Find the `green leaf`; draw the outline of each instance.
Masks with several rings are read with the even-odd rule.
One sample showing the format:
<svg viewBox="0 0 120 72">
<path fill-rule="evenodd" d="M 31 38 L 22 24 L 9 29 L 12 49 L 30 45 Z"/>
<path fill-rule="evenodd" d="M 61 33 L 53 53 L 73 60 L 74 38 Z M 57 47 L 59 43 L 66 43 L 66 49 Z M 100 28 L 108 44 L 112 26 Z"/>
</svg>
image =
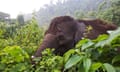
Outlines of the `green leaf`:
<svg viewBox="0 0 120 72">
<path fill-rule="evenodd" d="M 79 48 L 84 44 L 88 42 L 88 39 L 84 39 L 80 40 L 76 45 L 75 48 Z"/>
<path fill-rule="evenodd" d="M 116 72 L 115 68 L 111 65 L 107 63 L 104 63 L 103 65 L 105 68 L 107 72 Z"/>
<path fill-rule="evenodd" d="M 102 65 L 102 63 L 98 62 L 97 63 L 93 63 L 91 67 L 91 70 L 94 71 L 98 70 Z"/>
<path fill-rule="evenodd" d="M 118 28 L 118 29 L 112 32 L 111 32 L 109 37 L 106 41 L 106 45 L 107 43 L 109 45 L 116 37 L 120 36 L 120 28 Z"/>
<path fill-rule="evenodd" d="M 65 53 L 64 56 L 64 62 L 66 62 L 69 58 L 71 55 L 75 53 L 75 50 L 73 49 L 71 49 Z"/>
<path fill-rule="evenodd" d="M 116 68 L 116 72 L 120 72 L 120 67 L 116 67 L 115 70 Z"/>
<path fill-rule="evenodd" d="M 110 45 L 115 38 L 119 36 L 120 36 L 120 28 L 118 28 L 118 29 L 110 33 L 109 37 L 105 40 L 100 41 L 97 43 L 96 43 L 95 47 L 102 47 L 106 45 Z"/>
<path fill-rule="evenodd" d="M 3 69 L 7 66 L 5 64 L 1 63 L 0 66 L 0 70 L 5 70 Z"/>
<path fill-rule="evenodd" d="M 100 41 L 94 45 L 96 46 L 94 47 L 101 47 L 105 46 L 106 42 L 106 40 L 102 40 L 104 41 Z"/>
<path fill-rule="evenodd" d="M 83 65 L 85 69 L 85 72 L 89 72 L 91 65 L 92 61 L 91 63 L 91 59 L 87 58 L 86 57 L 84 61 L 83 59 Z"/>
<path fill-rule="evenodd" d="M 120 55 L 115 56 L 112 60 L 112 64 L 113 63 L 120 61 Z"/>
<path fill-rule="evenodd" d="M 83 44 L 81 50 L 84 50 L 89 47 L 93 45 L 94 44 L 90 39 L 87 43 Z"/>
<path fill-rule="evenodd" d="M 60 70 L 56 69 L 55 69 L 51 72 L 62 72 Z"/>
<path fill-rule="evenodd" d="M 65 65 L 65 69 L 64 70 L 68 69 L 74 65 L 75 65 L 83 59 L 83 57 L 77 55 L 73 55 L 66 63 Z"/>
<path fill-rule="evenodd" d="M 26 53 L 28 52 L 26 52 L 21 48 L 18 46 L 7 46 L 7 47 L 3 49 L 3 53 L 5 53 L 5 56 L 9 56 L 7 57 L 8 61 L 6 62 L 11 62 L 12 60 L 16 62 L 19 62 L 24 61 L 25 58 L 29 58 L 29 55 Z"/>
<path fill-rule="evenodd" d="M 100 35 L 96 38 L 98 39 L 92 40 L 96 42 L 105 40 L 109 37 L 108 36 L 107 34 L 103 34 L 101 35 Z"/>
<path fill-rule="evenodd" d="M 85 70 L 83 66 L 83 63 L 79 64 L 79 70 L 78 68 L 79 72 L 85 72 Z"/>
</svg>

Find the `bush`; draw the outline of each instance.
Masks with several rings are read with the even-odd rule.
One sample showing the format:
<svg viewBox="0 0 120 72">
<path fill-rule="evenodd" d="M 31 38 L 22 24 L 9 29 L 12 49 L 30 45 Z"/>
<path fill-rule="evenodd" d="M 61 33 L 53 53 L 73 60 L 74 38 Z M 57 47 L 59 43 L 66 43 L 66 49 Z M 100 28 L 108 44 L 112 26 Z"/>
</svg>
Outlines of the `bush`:
<svg viewBox="0 0 120 72">
<path fill-rule="evenodd" d="M 116 30 L 110 33 L 110 35 L 101 35 L 96 39 L 94 40 L 84 39 L 78 42 L 78 44 L 76 44 L 75 48 L 71 49 L 62 56 L 57 56 L 52 53 L 54 51 L 50 49 L 49 48 L 42 52 L 43 56 L 39 58 L 36 58 L 34 59 L 37 64 L 34 68 L 32 64 L 31 63 L 31 56 L 39 46 L 42 40 L 44 32 L 44 29 L 37 26 L 37 23 L 33 20 L 29 22 L 27 22 L 29 23 L 20 27 L 19 26 L 15 26 L 13 27 L 9 26 L 9 29 L 14 28 L 11 35 L 6 25 L 2 25 L 1 23 L 0 30 L 0 71 L 3 72 L 45 72 L 62 72 L 60 71 L 67 72 L 65 71 L 70 72 L 119 72 L 120 70 L 120 54 L 118 51 L 118 50 L 120 47 L 120 28 L 117 29 L 119 30 Z M 7 35 L 4 33 L 8 33 Z"/>
</svg>

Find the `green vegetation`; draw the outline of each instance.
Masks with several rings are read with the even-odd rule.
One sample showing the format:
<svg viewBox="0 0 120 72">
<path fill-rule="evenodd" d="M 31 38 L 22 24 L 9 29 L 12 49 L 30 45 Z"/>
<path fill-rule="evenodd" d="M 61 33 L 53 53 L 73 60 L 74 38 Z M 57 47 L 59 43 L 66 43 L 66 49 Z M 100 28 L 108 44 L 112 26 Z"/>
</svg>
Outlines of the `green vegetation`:
<svg viewBox="0 0 120 72">
<path fill-rule="evenodd" d="M 26 24 L 21 26 L 17 24 L 15 25 L 9 25 L 2 23 L 0 23 L 0 71 L 3 72 L 34 72 L 32 71 L 39 72 L 59 72 L 63 71 L 74 72 L 106 72 L 104 71 L 111 72 L 119 72 L 120 70 L 120 53 L 118 52 L 118 48 L 120 48 L 120 28 L 118 28 L 118 30 L 111 32 L 109 36 L 107 35 L 100 35 L 97 39 L 93 40 L 85 39 L 81 40 L 78 44 L 77 43 L 74 49 L 72 49 L 65 53 L 63 57 L 54 55 L 52 52 L 54 50 L 48 49 L 46 49 L 46 50 L 42 52 L 43 56 L 42 58 L 37 58 L 33 60 L 37 63 L 36 66 L 36 70 L 31 63 L 31 56 L 39 46 L 43 38 L 44 30 L 44 28 L 42 28 L 38 27 L 37 23 L 34 19 L 32 20 Z"/>
<path fill-rule="evenodd" d="M 43 37 L 44 31 L 43 31 L 44 29 L 43 28 L 39 28 L 36 21 L 34 20 L 32 20 L 27 24 L 23 26 L 18 25 L 20 24 L 13 25 L 9 25 L 4 23 L 0 23 L 0 72 L 21 72 L 25 71 L 30 72 L 32 68 L 31 61 L 30 62 L 30 57 L 39 46 L 40 43 Z"/>
<path fill-rule="evenodd" d="M 120 27 L 118 30 L 111 32 L 109 36 L 107 35 L 101 35 L 96 39 L 94 40 L 84 39 L 79 42 L 74 49 L 72 49 L 65 53 L 63 57 L 53 55 L 49 48 L 48 50 L 47 48 L 47 50 L 43 52 L 43 57 L 41 58 L 36 59 L 36 62 L 38 62 L 37 67 L 37 72 L 45 72 L 43 71 L 50 72 L 61 72 L 61 70 L 69 72 L 119 72 L 120 70 L 120 53 L 117 51 L 120 46 Z"/>
<path fill-rule="evenodd" d="M 19 22 L 15 24 L 6 24 L 2 22 L 0 22 L 0 72 L 67 72 L 116 72 L 120 72 L 120 26 L 117 30 L 110 32 L 110 35 L 100 35 L 97 39 L 93 40 L 85 39 L 81 40 L 78 44 L 76 44 L 75 48 L 71 49 L 62 56 L 57 56 L 52 53 L 53 49 L 49 49 L 49 48 L 42 52 L 43 56 L 39 58 L 35 58 L 34 60 L 36 63 L 36 68 L 32 65 L 31 60 L 31 55 L 33 55 L 35 51 L 40 45 L 43 39 L 44 31 L 46 30 L 42 27 L 39 27 L 35 19 L 32 19 L 32 20 L 25 23 L 24 24 Z M 120 4 L 120 0 L 106 0 L 102 0 L 102 4 L 100 0 L 98 4 L 93 1 L 97 2 L 98 0 L 93 0 L 92 4 L 88 1 L 84 1 L 84 3 L 80 2 L 84 0 L 76 0 L 76 3 L 72 0 L 63 0 L 66 2 L 62 2 L 59 0 L 56 5 L 51 3 L 51 5 L 46 5 L 46 7 L 40 10 L 38 14 L 41 16 L 38 20 L 42 22 L 42 23 L 46 22 L 50 22 L 47 20 L 50 19 L 54 17 L 55 16 L 64 15 L 70 15 L 80 19 L 85 18 L 99 18 L 112 22 L 117 23 L 115 24 L 120 25 L 120 8 L 119 10 Z M 22 16 L 18 16 L 18 20 L 22 21 L 21 20 Z M 93 6 L 95 3 L 95 9 L 94 6 Z M 86 5 L 87 6 L 89 7 L 87 9 Z M 84 10 L 86 7 L 86 11 Z M 88 9 L 93 8 L 90 10 Z M 86 3 L 88 4 L 83 4 Z"/>
<path fill-rule="evenodd" d="M 112 5 L 108 8 L 104 9 L 104 8 L 106 4 L 107 0 L 105 1 L 101 4 L 99 9 L 98 18 L 100 18 L 104 20 L 110 21 L 120 26 L 120 0 L 113 0 L 115 1 L 111 0 L 110 2 L 112 3 L 109 5 Z"/>
</svg>

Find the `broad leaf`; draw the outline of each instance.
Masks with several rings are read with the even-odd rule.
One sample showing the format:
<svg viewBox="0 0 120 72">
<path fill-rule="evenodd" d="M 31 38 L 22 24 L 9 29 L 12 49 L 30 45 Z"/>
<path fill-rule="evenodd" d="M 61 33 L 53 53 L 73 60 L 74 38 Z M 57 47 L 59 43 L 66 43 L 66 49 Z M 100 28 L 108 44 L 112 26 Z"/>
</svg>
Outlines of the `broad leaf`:
<svg viewBox="0 0 120 72">
<path fill-rule="evenodd" d="M 100 41 L 94 46 L 96 47 L 102 47 L 106 45 L 110 45 L 113 40 L 117 37 L 120 36 L 120 28 L 118 28 L 118 29 L 110 33 L 109 37 L 108 38 L 108 39 Z"/>
<path fill-rule="evenodd" d="M 88 39 L 83 39 L 81 40 L 77 43 L 75 47 L 78 48 L 80 48 L 82 45 L 87 43 L 88 41 Z"/>
<path fill-rule="evenodd" d="M 104 34 L 100 35 L 97 37 L 98 38 L 92 41 L 96 42 L 105 40 L 109 37 L 108 36 L 107 34 Z"/>
<path fill-rule="evenodd" d="M 81 50 L 84 50 L 89 47 L 93 45 L 94 44 L 90 39 L 87 43 L 83 44 Z"/>
<path fill-rule="evenodd" d="M 114 57 L 112 61 L 112 63 L 114 63 L 120 61 L 120 55 L 118 55 Z"/>
<path fill-rule="evenodd" d="M 68 51 L 64 54 L 64 62 L 66 62 L 68 60 L 72 53 L 73 54 L 76 52 L 74 51 L 76 50 L 72 49 Z"/>
<path fill-rule="evenodd" d="M 102 40 L 104 41 L 100 41 L 94 45 L 96 46 L 94 47 L 101 47 L 105 46 L 106 42 L 106 40 Z"/>
<path fill-rule="evenodd" d="M 65 65 L 65 69 L 64 70 L 68 69 L 74 65 L 75 65 L 83 59 L 83 57 L 77 55 L 73 55 L 67 62 Z"/>
<path fill-rule="evenodd" d="M 102 65 L 102 63 L 98 62 L 97 63 L 93 63 L 91 67 L 91 70 L 94 71 L 98 70 Z"/>
<path fill-rule="evenodd" d="M 107 72 L 116 72 L 115 68 L 111 65 L 107 63 L 104 63 L 103 65 L 105 68 Z"/>
<path fill-rule="evenodd" d="M 91 65 L 92 61 L 91 63 L 91 59 L 87 58 L 83 61 L 83 67 L 84 65 L 85 72 L 89 72 Z"/>
</svg>

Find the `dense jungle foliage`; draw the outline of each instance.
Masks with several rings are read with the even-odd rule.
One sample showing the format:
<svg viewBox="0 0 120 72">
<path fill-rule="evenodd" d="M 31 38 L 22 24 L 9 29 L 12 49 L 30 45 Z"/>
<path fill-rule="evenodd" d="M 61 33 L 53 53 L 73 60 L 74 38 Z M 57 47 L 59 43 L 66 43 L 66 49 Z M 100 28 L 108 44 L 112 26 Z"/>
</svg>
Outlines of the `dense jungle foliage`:
<svg viewBox="0 0 120 72">
<path fill-rule="evenodd" d="M 120 27 L 118 27 L 118 29 L 114 31 L 109 31 L 110 35 L 100 35 L 97 39 L 93 40 L 86 39 L 86 38 L 80 41 L 79 42 L 75 47 L 64 54 L 64 56 L 57 56 L 52 53 L 52 51 L 55 49 L 49 49 L 49 48 L 42 52 L 43 55 L 42 58 L 35 58 L 34 60 L 36 63 L 36 67 L 34 67 L 31 63 L 31 55 L 33 55 L 36 49 L 39 48 L 40 45 L 43 39 L 45 29 L 47 28 L 43 27 L 39 27 L 37 21 L 34 19 L 31 20 L 24 24 L 14 23 L 16 24 L 7 24 L 3 22 L 0 22 L 0 72 L 120 72 Z M 96 8 L 89 11 L 84 12 L 84 10 L 79 10 L 75 12 L 75 18 L 79 18 L 80 19 L 88 17 L 92 18 L 90 17 L 103 19 L 107 21 L 112 22 L 118 25 L 120 25 L 120 0 L 110 0 L 108 1 L 111 1 L 110 6 L 106 3 L 107 0 L 101 4 L 101 5 Z M 50 13 L 52 14 L 58 13 L 64 10 L 61 10 L 62 7 L 61 6 L 67 7 L 68 10 L 69 8 L 70 7 L 65 4 L 68 2 L 70 5 L 71 9 L 67 11 L 71 12 L 73 8 L 72 7 L 71 2 L 74 0 L 65 0 L 66 2 L 61 3 L 61 1 L 57 3 L 59 4 L 54 5 L 54 4 L 46 6 L 46 8 L 41 10 L 38 12 L 41 17 L 43 17 L 43 18 L 39 20 L 39 21 L 54 17 L 55 16 L 51 16 Z M 79 1 L 75 3 L 78 3 L 82 0 L 77 0 L 75 1 Z M 72 15 L 74 14 L 69 13 L 68 15 Z M 39 13 L 42 12 L 46 14 Z M 57 11 L 55 10 L 53 9 L 57 9 Z M 73 5 L 75 6 L 77 4 Z M 60 8 L 60 11 L 58 11 L 59 10 Z M 53 13 L 50 12 L 52 11 Z M 51 17 L 46 17 L 49 16 Z M 106 6 L 107 4 L 107 8 Z"/>
<path fill-rule="evenodd" d="M 23 26 L 17 25 L 19 24 L 11 25 L 3 23 L 0 23 L 0 72 L 21 72 L 25 71 L 30 72 L 32 66 L 30 61 L 30 57 L 32 54 L 38 47 L 41 41 L 43 36 L 43 32 L 44 32 L 42 28 L 39 28 L 36 22 L 36 21 L 33 20 L 31 21 L 27 24 Z"/>
<path fill-rule="evenodd" d="M 72 49 L 65 53 L 63 57 L 54 55 L 52 52 L 54 50 L 49 49 L 49 48 L 42 52 L 43 56 L 42 58 L 37 58 L 33 60 L 37 63 L 36 65 L 36 69 L 31 63 L 31 56 L 40 45 L 41 42 L 43 38 L 44 32 L 45 31 L 44 28 L 42 28 L 38 27 L 37 23 L 34 19 L 22 26 L 18 25 L 20 24 L 11 25 L 3 23 L 0 23 L 0 71 L 3 72 L 34 72 L 32 71 L 39 72 L 66 72 L 64 71 L 71 72 L 113 72 L 120 72 L 120 52 L 118 52 L 118 50 L 120 47 L 120 27 L 119 29 L 109 33 L 111 34 L 109 35 L 100 35 L 97 39 L 93 40 L 85 39 L 81 40 L 77 45 L 76 43 L 76 47 Z"/>
</svg>

